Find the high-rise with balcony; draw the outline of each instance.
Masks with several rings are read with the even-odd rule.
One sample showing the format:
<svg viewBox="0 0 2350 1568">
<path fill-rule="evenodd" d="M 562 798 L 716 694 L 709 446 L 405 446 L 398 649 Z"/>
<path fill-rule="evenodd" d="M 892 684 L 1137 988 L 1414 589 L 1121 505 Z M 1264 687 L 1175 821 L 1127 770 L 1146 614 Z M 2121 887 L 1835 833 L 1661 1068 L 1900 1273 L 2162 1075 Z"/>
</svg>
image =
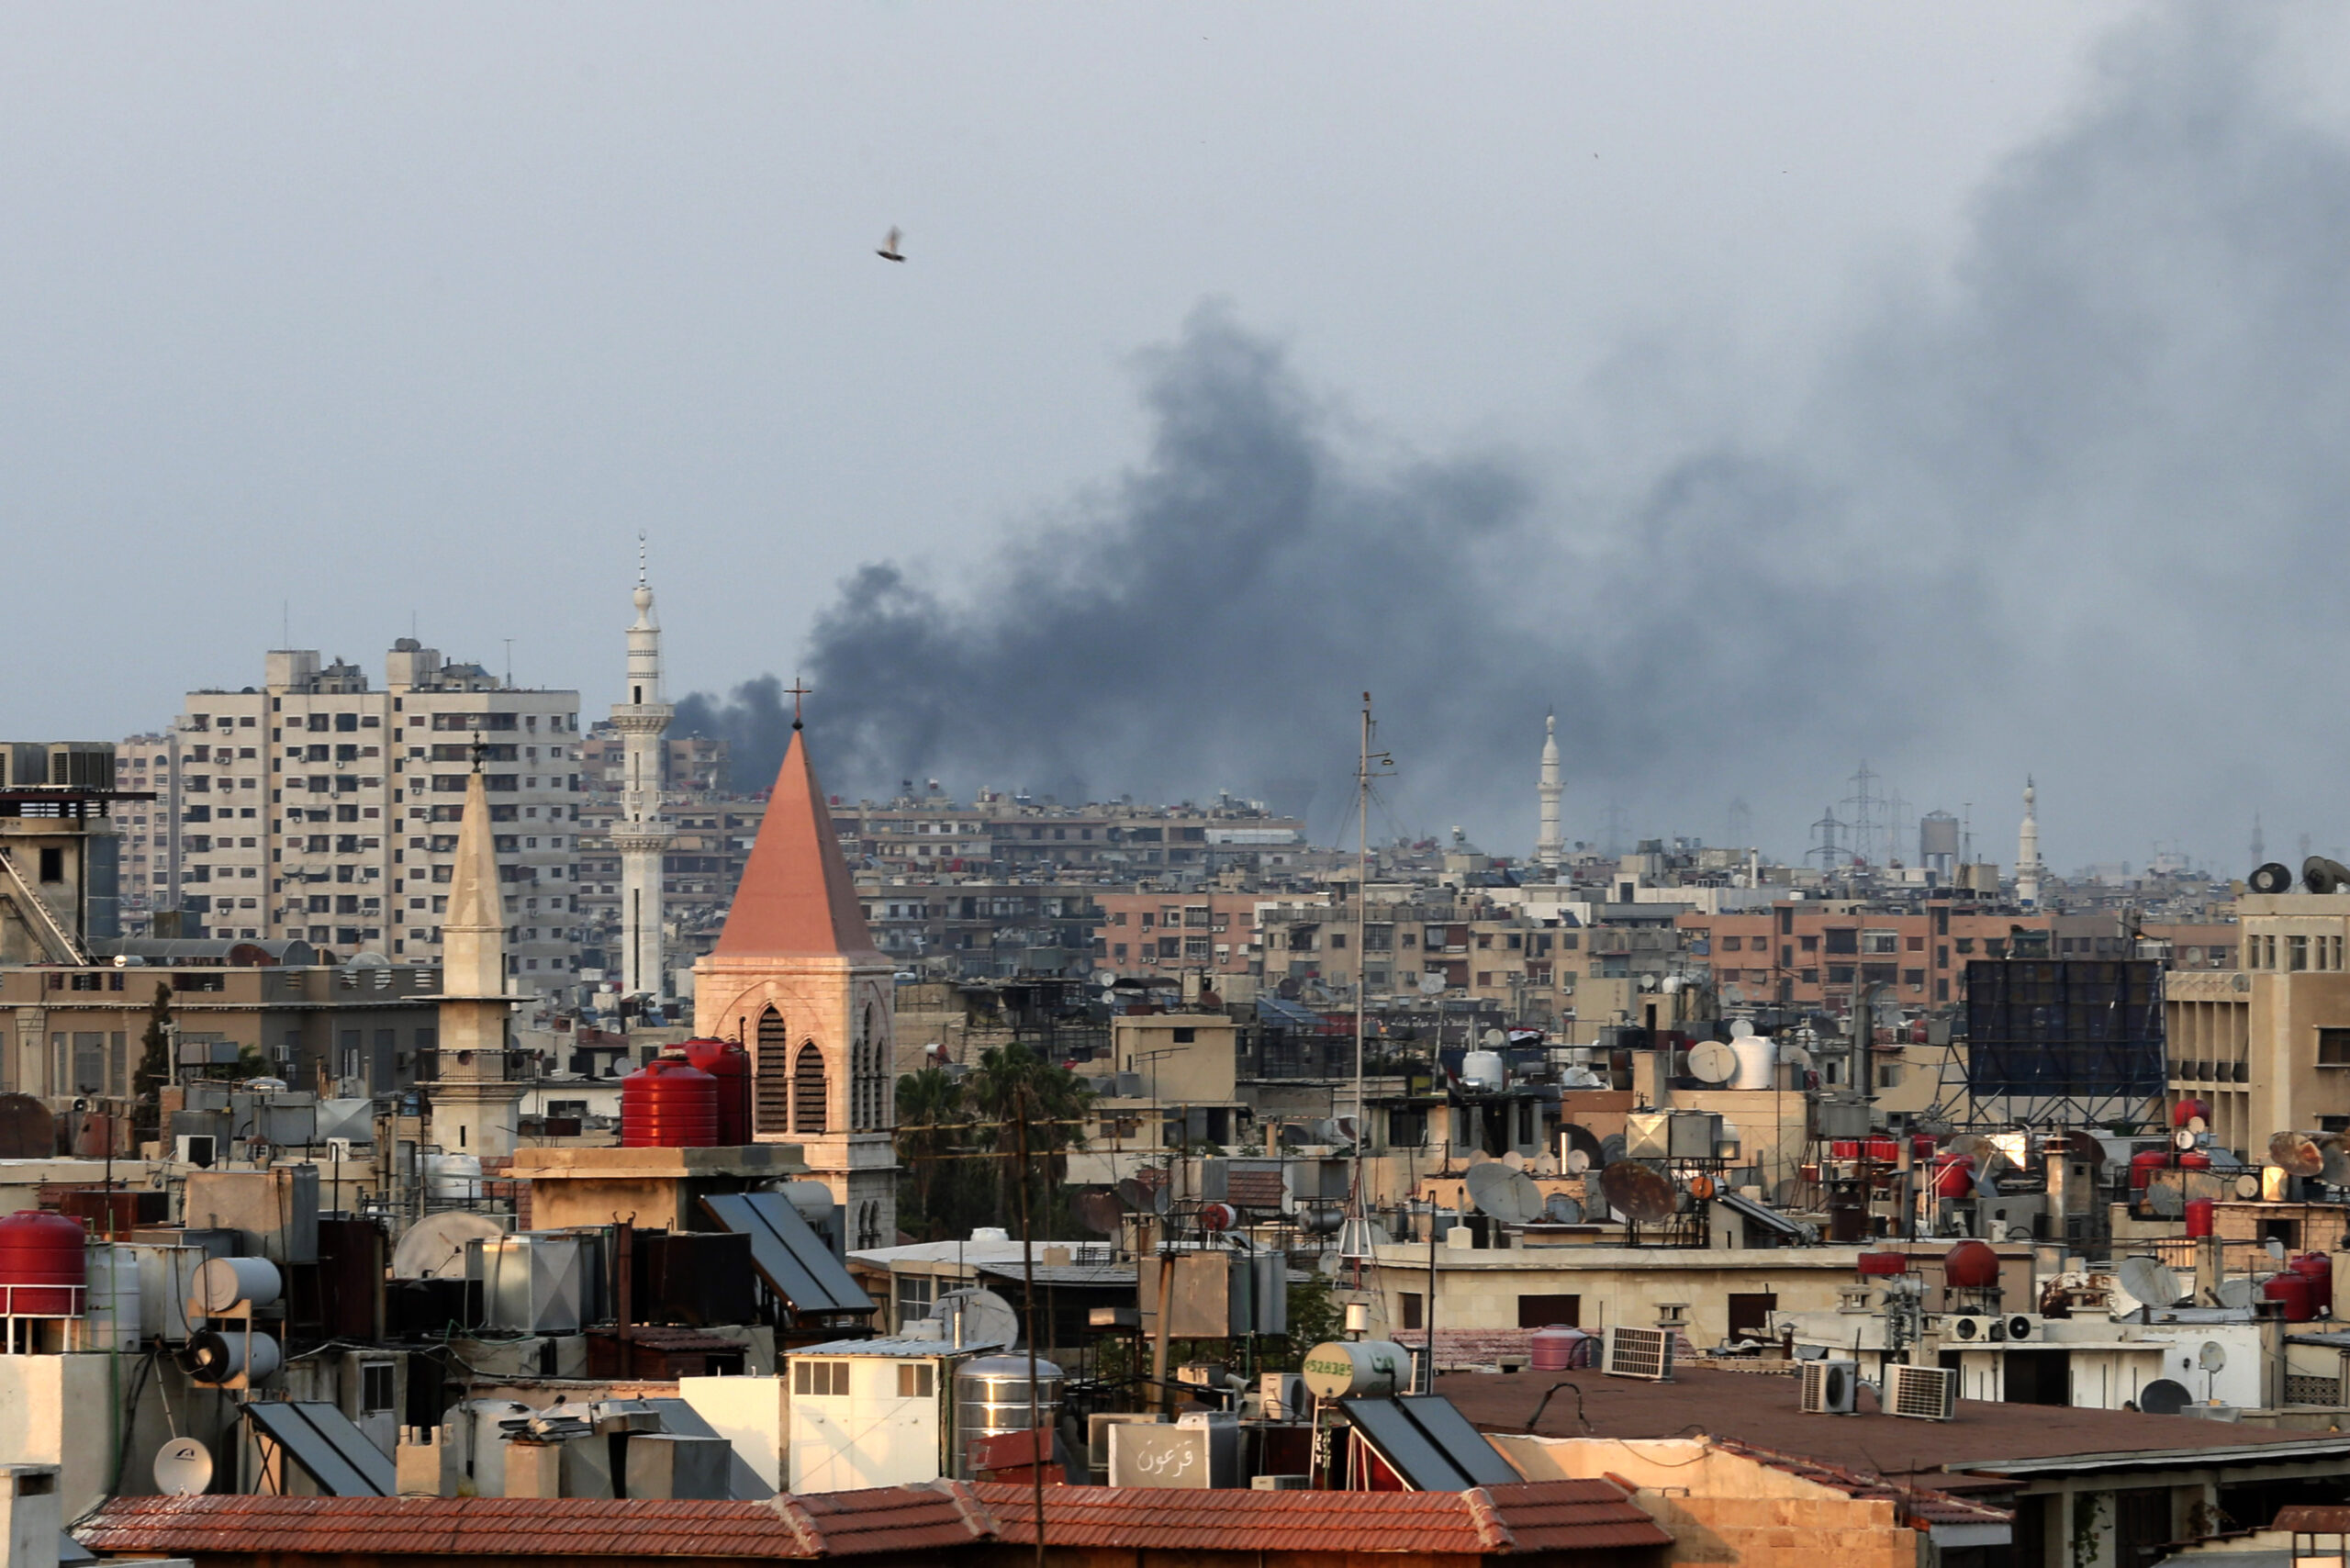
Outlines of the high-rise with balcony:
<svg viewBox="0 0 2350 1568">
<path fill-rule="evenodd" d="M 401 639 L 387 655 L 384 689 L 375 690 L 357 666 L 308 650 L 271 651 L 260 687 L 189 693 L 170 747 L 156 747 L 145 785 L 159 793 L 153 815 L 177 831 L 175 865 L 164 862 L 148 897 L 154 912 L 179 911 L 183 929 L 226 936 L 299 938 L 344 957 L 368 951 L 412 963 L 437 963 L 464 792 L 478 744 L 509 925 L 505 958 L 520 989 L 547 993 L 572 984 L 579 956 L 576 911 L 578 693 L 517 688 L 474 664 L 450 662 L 411 639 Z"/>
</svg>

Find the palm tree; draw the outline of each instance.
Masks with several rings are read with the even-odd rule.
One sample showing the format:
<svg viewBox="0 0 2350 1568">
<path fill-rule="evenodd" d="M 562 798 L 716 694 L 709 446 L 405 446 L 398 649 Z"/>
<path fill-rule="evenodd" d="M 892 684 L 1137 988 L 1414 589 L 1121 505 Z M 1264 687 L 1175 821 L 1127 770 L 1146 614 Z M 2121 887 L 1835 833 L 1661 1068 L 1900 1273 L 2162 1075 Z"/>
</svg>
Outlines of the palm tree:
<svg viewBox="0 0 2350 1568">
<path fill-rule="evenodd" d="M 984 1050 L 968 1084 L 970 1100 L 979 1115 L 981 1143 L 1002 1151 L 1026 1179 L 1023 1187 L 1040 1186 L 1047 1192 L 1066 1177 L 1068 1150 L 1084 1146 L 1082 1121 L 1093 1092 L 1069 1070 L 1048 1062 L 1017 1042 Z M 1016 1200 L 1002 1204 L 1002 1213 L 1021 1215 L 1024 1233 L 1028 1229 L 1029 1191 L 1023 1190 Z M 1029 1163 L 1038 1155 L 1045 1157 L 1039 1164 Z"/>
<path fill-rule="evenodd" d="M 934 1235 L 939 1226 L 934 1207 L 937 1179 L 943 1165 L 953 1157 L 969 1118 L 962 1083 L 934 1065 L 901 1077 L 896 1087 L 897 1153 L 912 1177 L 915 1208 Z"/>
</svg>

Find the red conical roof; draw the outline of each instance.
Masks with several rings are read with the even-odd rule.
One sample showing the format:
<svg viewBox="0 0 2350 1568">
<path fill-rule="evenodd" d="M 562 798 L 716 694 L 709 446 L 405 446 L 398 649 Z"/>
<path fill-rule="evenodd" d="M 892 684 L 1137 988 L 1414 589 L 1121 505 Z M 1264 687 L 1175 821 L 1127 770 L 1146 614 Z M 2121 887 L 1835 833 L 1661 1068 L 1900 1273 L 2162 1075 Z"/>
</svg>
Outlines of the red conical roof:
<svg viewBox="0 0 2350 1568">
<path fill-rule="evenodd" d="M 795 728 L 714 956 L 720 958 L 838 956 L 884 961 L 876 950 L 821 791 L 808 759 L 803 732 Z"/>
</svg>

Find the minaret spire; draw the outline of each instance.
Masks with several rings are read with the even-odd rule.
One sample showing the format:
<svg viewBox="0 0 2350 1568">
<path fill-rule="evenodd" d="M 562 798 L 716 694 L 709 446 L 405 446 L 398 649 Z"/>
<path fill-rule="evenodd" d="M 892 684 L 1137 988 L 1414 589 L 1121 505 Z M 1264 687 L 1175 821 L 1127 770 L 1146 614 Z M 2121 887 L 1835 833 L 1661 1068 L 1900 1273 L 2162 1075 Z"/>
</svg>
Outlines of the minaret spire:
<svg viewBox="0 0 2350 1568">
<path fill-rule="evenodd" d="M 516 1110 L 523 1086 L 508 1076 L 509 1028 L 513 1005 L 524 998 L 509 992 L 507 979 L 506 917 L 484 776 L 479 767 L 484 749 L 476 737 L 475 771 L 468 776 L 446 911 L 442 926 L 442 972 L 436 1036 L 441 1071 L 429 1089 L 433 1141 L 445 1152 L 496 1158 L 510 1155 L 515 1146 Z"/>
<path fill-rule="evenodd" d="M 2036 816 L 2036 784 L 2029 775 L 2023 795 L 2024 812 L 2020 828 L 2016 883 L 2018 902 L 2026 906 L 2038 907 L 2042 869 L 2039 849 Z"/>
<path fill-rule="evenodd" d="M 662 814 L 663 738 L 674 709 L 663 699 L 659 631 L 645 557 L 645 538 L 640 532 L 639 581 L 632 597 L 637 617 L 628 630 L 624 700 L 611 710 L 611 726 L 623 739 L 622 808 L 610 839 L 621 860 L 621 962 L 622 994 L 645 993 L 659 997 L 666 991 L 664 955 L 662 862 L 672 827 Z"/>
<path fill-rule="evenodd" d="M 1560 753 L 1556 737 L 1555 713 L 1546 716 L 1546 737 L 1541 753 L 1539 788 L 1539 832 L 1534 858 L 1538 867 L 1555 872 L 1564 861 L 1564 848 L 1561 822 L 1562 790 Z"/>
</svg>

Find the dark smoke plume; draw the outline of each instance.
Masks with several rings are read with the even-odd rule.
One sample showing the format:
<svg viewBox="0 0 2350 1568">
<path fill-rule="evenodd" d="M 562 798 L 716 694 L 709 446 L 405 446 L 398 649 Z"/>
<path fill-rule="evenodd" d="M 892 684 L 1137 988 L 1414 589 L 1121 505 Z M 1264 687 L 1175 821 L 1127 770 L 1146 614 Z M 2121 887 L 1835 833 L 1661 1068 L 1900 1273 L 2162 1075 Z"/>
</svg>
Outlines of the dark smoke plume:
<svg viewBox="0 0 2350 1568">
<path fill-rule="evenodd" d="M 1530 463 L 1510 453 L 1411 454 L 1357 433 L 1302 385 L 1278 346 L 1209 307 L 1142 365 L 1152 441 L 1134 468 L 1000 553 L 968 597 L 945 598 L 890 564 L 864 567 L 819 622 L 806 668 L 825 698 L 811 720 L 833 788 L 890 794 L 901 778 L 1147 800 L 1315 779 L 1321 836 L 1350 791 L 1356 702 L 1372 689 L 1400 764 L 1393 810 L 1415 829 L 1463 822 L 1504 852 L 1528 844 L 1542 712 L 1555 705 L 1568 763 L 1570 836 L 1595 836 L 1607 800 L 1622 800 L 1638 833 L 1716 828 L 1733 797 L 1751 801 L 1766 846 L 1798 854 L 1801 830 L 1864 754 L 1902 780 L 1916 810 L 1973 802 L 1979 850 L 2007 860 L 2023 774 L 2040 775 L 2043 829 L 2058 864 L 2143 852 L 2188 825 L 2224 864 L 2257 799 L 2274 821 L 2333 822 L 2350 740 L 2338 722 L 2288 724 L 2288 702 L 2340 667 L 2345 649 L 2342 553 L 2350 483 L 2350 149 L 2292 114 L 2271 77 L 2266 12 L 2168 9 L 2109 43 L 2094 95 L 2060 130 L 2008 161 L 1977 198 L 1965 250 L 1951 274 L 1892 288 L 1830 352 L 1789 435 L 1765 450 L 1724 438 L 1642 474 L 1598 460 L 1536 485 Z M 747 751 L 780 738 L 771 680 L 697 713 Z M 1634 379 L 1610 395 L 1671 407 L 1675 388 Z"/>
</svg>

